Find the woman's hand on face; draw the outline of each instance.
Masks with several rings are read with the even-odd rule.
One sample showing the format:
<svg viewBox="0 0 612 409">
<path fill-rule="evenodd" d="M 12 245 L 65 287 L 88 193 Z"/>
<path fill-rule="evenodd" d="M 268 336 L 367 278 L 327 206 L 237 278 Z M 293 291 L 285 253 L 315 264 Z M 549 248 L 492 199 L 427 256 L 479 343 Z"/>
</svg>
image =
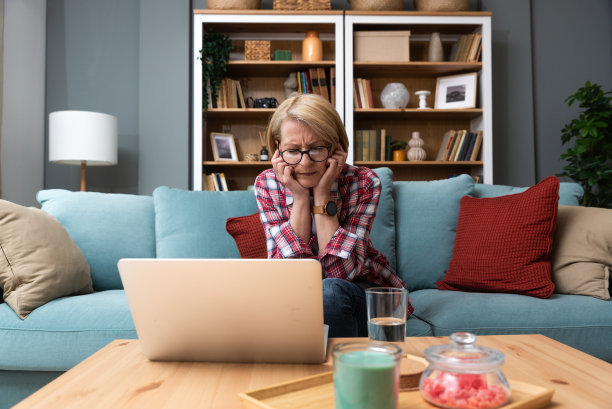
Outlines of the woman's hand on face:
<svg viewBox="0 0 612 409">
<path fill-rule="evenodd" d="M 275 174 L 277 179 L 292 192 L 294 196 L 296 196 L 302 193 L 305 194 L 309 194 L 308 189 L 304 188 L 299 183 L 295 178 L 293 173 L 294 171 L 293 167 L 289 165 L 284 161 L 280 155 L 279 150 L 275 150 L 275 151 L 271 160 Z"/>
<path fill-rule="evenodd" d="M 319 195 L 325 196 L 329 195 L 330 190 L 333 183 L 339 176 L 346 162 L 347 157 L 347 153 L 339 146 L 337 150 L 326 160 L 327 169 L 317 185 L 313 189 L 315 197 Z"/>
</svg>

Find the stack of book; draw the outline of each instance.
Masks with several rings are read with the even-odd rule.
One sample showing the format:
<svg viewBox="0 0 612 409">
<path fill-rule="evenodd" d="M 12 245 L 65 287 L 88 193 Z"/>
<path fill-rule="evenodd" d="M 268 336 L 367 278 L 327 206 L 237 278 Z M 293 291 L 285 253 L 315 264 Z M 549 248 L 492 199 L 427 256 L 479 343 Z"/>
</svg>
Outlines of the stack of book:
<svg viewBox="0 0 612 409">
<path fill-rule="evenodd" d="M 322 96 L 335 105 L 335 68 L 330 68 L 330 75 L 328 76 L 325 68 L 320 67 L 316 68 L 311 68 L 306 71 L 297 72 L 298 82 L 298 92 L 301 94 L 317 94 Z"/>
<path fill-rule="evenodd" d="M 459 39 L 454 43 L 450 56 L 449 61 L 462 62 L 477 62 L 480 60 L 482 48 L 482 35 L 478 32 L 473 34 L 461 35 Z"/>
<path fill-rule="evenodd" d="M 355 131 L 354 161 L 391 161 L 391 150 L 390 146 L 391 136 L 387 134 L 385 129 L 375 130 L 377 129 L 372 129 L 368 130 L 359 130 Z"/>
<path fill-rule="evenodd" d="M 482 131 L 472 132 L 464 130 L 450 130 L 445 134 L 436 159 L 438 161 L 475 161 L 477 160 L 481 145 L 483 136 Z"/>
<path fill-rule="evenodd" d="M 228 185 L 224 173 L 212 173 L 210 174 L 206 174 L 205 181 L 206 179 L 206 190 L 211 191 L 228 191 Z"/>
<path fill-rule="evenodd" d="M 240 81 L 228 78 L 224 78 L 221 82 L 217 90 L 217 98 L 210 98 L 211 94 L 209 90 L 209 107 L 216 108 L 247 108 L 245 99 Z"/>
<path fill-rule="evenodd" d="M 373 97 L 371 87 L 371 81 L 368 79 L 359 78 L 355 78 L 353 86 L 353 96 L 354 108 L 360 108 L 369 109 L 374 107 Z"/>
</svg>

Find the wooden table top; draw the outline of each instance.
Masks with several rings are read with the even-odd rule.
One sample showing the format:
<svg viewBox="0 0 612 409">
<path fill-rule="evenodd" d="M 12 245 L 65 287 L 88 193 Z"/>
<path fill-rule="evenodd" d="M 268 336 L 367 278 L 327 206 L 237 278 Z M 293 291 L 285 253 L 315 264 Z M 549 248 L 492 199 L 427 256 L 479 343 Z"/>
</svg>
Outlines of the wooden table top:
<svg viewBox="0 0 612 409">
<path fill-rule="evenodd" d="M 38 408 L 195 408 L 241 408 L 237 394 L 279 383 L 332 370 L 331 360 L 321 365 L 151 362 L 143 357 L 138 340 L 116 340 L 17 405 L 13 409 Z M 502 370 L 507 378 L 555 389 L 550 408 L 566 408 L 595 409 L 612 408 L 612 364 L 608 363 L 541 335 L 502 335 L 498 336 L 479 336 L 476 343 L 498 349 L 507 355 Z M 432 345 L 450 343 L 447 337 L 406 338 L 405 352 L 422 357 L 424 349 Z M 348 339 L 330 339 L 331 345 Z"/>
</svg>

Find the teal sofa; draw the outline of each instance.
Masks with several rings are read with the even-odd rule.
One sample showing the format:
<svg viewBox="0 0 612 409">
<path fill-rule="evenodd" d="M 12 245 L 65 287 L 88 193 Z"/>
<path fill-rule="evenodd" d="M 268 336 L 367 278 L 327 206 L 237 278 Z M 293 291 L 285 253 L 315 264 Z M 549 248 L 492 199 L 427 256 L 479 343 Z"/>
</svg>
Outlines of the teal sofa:
<svg viewBox="0 0 612 409">
<path fill-rule="evenodd" d="M 4 303 L 0 304 L 0 409 L 11 406 L 92 354 L 114 339 L 137 337 L 117 269 L 117 261 L 124 257 L 193 258 L 238 258 L 239 254 L 233 239 L 224 228 L 228 217 L 252 214 L 258 210 L 252 191 L 198 192 L 160 187 L 150 196 L 45 190 L 39 192 L 37 198 L 45 211 L 58 219 L 82 251 L 90 266 L 95 293 L 56 299 L 36 309 L 23 321 Z M 547 300 L 511 294 L 473 293 L 436 290 L 435 282 L 443 277 L 451 258 L 459 209 L 459 200 L 465 195 L 488 197 L 520 192 L 521 188 L 477 184 L 467 175 L 445 180 L 426 182 L 393 182 L 389 168 L 375 169 L 382 181 L 383 190 L 371 237 L 375 247 L 387 255 L 391 263 L 408 285 L 415 310 L 407 325 L 407 336 L 446 336 L 458 330 L 484 334 L 540 333 L 612 363 L 612 302 L 584 296 L 554 294 Z M 561 183 L 559 204 L 578 205 L 582 192 L 581 186 L 571 183 Z"/>
</svg>

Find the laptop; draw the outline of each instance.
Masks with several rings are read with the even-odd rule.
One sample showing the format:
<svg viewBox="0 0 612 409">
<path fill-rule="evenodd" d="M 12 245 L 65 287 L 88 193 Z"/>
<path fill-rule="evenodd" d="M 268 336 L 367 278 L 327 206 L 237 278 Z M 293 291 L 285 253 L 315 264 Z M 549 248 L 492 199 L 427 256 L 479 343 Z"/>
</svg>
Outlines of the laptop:
<svg viewBox="0 0 612 409">
<path fill-rule="evenodd" d="M 117 263 L 143 353 L 149 360 L 178 361 L 298 363 L 321 363 L 326 359 L 327 329 L 323 322 L 322 279 L 321 265 L 316 259 L 122 259 Z"/>
</svg>

